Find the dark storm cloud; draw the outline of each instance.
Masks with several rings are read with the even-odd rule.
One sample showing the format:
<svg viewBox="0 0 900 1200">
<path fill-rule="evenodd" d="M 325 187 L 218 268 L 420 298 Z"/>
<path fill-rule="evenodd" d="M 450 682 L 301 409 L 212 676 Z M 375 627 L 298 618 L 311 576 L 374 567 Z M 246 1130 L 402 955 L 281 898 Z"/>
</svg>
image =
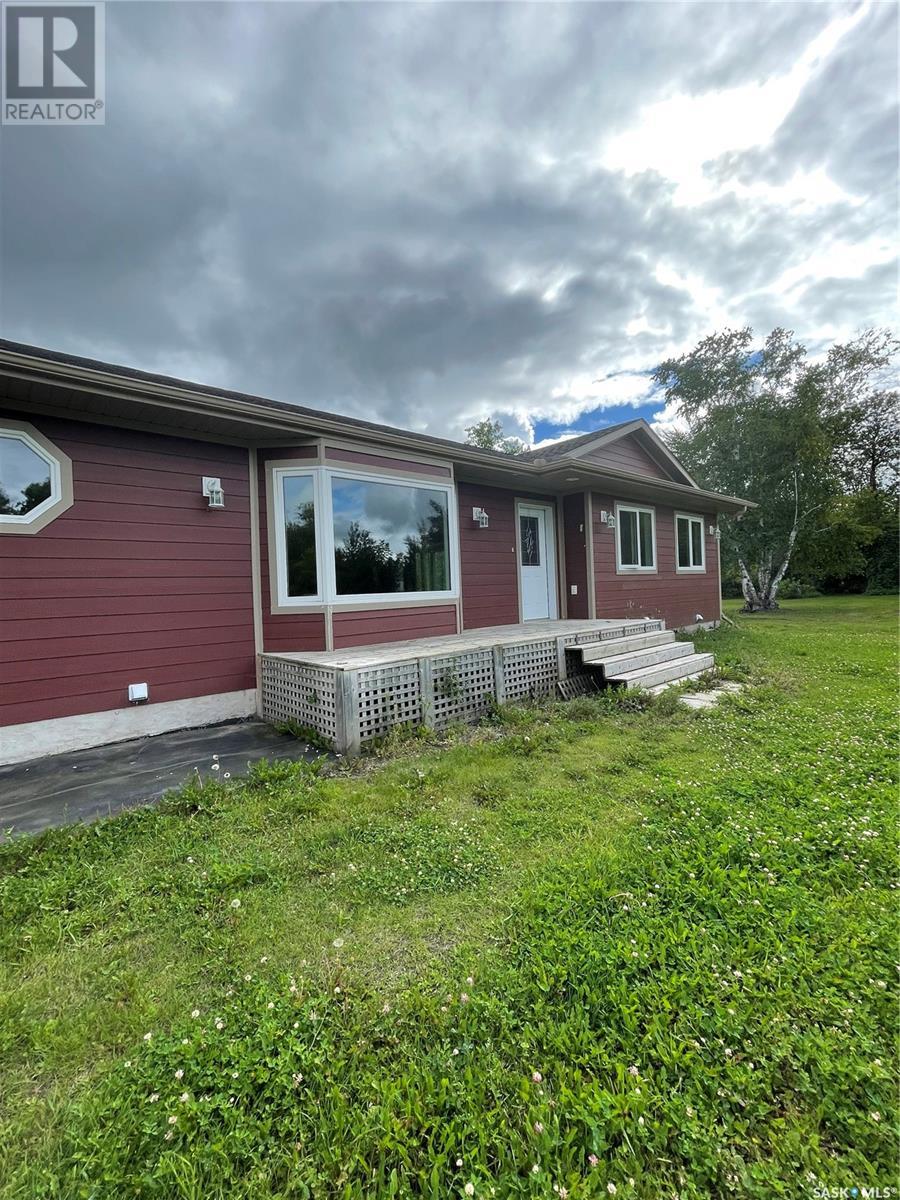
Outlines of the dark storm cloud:
<svg viewBox="0 0 900 1200">
<path fill-rule="evenodd" d="M 837 237 L 861 244 L 886 232 L 896 169 L 894 8 L 876 5 L 812 72 L 769 141 L 711 157 L 704 167 L 713 194 L 685 204 L 674 179 L 652 161 L 630 172 L 608 165 L 609 141 L 640 127 L 645 106 L 771 81 L 788 73 L 827 26 L 853 8 L 817 4 L 369 5 L 129 3 L 108 5 L 108 124 L 102 129 L 3 128 L 0 230 L 4 335 L 390 422 L 454 434 L 482 412 L 506 413 L 519 430 L 534 416 L 576 416 L 578 381 L 646 367 L 709 330 L 712 293 L 731 320 L 786 321 L 812 337 L 819 327 L 886 319 L 885 267 L 875 265 L 848 280 L 819 266 L 805 279 L 802 264 Z M 823 171 L 844 192 L 807 206 L 777 192 L 797 172 Z M 772 289 L 789 269 L 800 271 L 786 295 Z M 747 199 L 747 187 L 770 184 L 767 196 Z"/>
</svg>

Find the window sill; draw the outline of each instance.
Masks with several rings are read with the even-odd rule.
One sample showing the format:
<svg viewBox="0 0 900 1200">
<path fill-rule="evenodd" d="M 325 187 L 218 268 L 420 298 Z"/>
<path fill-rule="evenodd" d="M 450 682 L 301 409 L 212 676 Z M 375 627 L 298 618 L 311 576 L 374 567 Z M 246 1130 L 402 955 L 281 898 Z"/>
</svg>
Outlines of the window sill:
<svg viewBox="0 0 900 1200">
<path fill-rule="evenodd" d="M 676 567 L 676 574 L 706 574 L 706 566 L 701 567 Z"/>
<path fill-rule="evenodd" d="M 408 592 L 402 594 L 353 597 L 343 597 L 339 600 L 328 602 L 313 598 L 308 602 L 296 600 L 272 604 L 270 609 L 271 615 L 295 615 L 307 613 L 323 613 L 329 610 L 333 612 L 346 611 L 362 611 L 376 609 L 392 609 L 404 607 L 453 607 L 459 600 L 458 594 L 436 597 L 432 594 L 414 598 Z"/>
</svg>

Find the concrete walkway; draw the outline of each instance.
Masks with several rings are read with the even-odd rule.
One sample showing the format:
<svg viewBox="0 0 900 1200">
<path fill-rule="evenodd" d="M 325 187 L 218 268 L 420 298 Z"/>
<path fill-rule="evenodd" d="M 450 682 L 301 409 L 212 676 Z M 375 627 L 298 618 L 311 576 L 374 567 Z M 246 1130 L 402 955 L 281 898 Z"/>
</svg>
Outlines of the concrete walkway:
<svg viewBox="0 0 900 1200">
<path fill-rule="evenodd" d="M 189 780 L 196 769 L 209 776 L 214 754 L 219 756 L 220 773 L 243 774 L 252 762 L 265 758 L 316 759 L 322 752 L 291 736 L 279 733 L 268 723 L 250 720 L 164 734 L 0 767 L 0 841 L 10 834 L 36 833 L 49 827 L 91 820 L 153 801 Z"/>
</svg>

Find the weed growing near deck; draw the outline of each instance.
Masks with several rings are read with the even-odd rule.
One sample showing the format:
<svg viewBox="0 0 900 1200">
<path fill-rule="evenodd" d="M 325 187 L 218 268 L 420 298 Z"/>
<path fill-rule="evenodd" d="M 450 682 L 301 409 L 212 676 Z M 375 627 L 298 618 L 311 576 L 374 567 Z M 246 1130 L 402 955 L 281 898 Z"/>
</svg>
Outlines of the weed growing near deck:
<svg viewBox="0 0 900 1200">
<path fill-rule="evenodd" d="M 883 599 L 799 602 L 699 640 L 727 669 L 748 674 L 752 688 L 705 713 L 598 697 L 511 712 L 447 745 L 417 744 L 356 772 L 321 778 L 302 764 L 260 767 L 245 782 L 195 786 L 155 809 L 1 848 L 0 1017 L 4 1071 L 0 1148 L 0 1194 L 12 1197 L 539 1197 L 813 1197 L 822 1188 L 896 1185 L 895 1094 L 895 601 Z"/>
</svg>

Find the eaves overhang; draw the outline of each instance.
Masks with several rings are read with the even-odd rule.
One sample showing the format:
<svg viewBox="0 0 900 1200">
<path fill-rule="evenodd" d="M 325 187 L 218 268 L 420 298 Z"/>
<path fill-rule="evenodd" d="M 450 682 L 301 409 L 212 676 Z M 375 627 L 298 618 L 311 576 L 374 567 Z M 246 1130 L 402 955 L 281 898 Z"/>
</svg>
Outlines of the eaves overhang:
<svg viewBox="0 0 900 1200">
<path fill-rule="evenodd" d="M 665 480 L 599 466 L 584 458 L 568 457 L 546 461 L 508 455 L 425 434 L 408 431 L 237 392 L 218 389 L 0 340 L 0 376 L 10 381 L 9 400 L 26 410 L 142 428 L 151 427 L 183 436 L 265 447 L 294 443 L 303 438 L 330 436 L 362 442 L 373 446 L 433 455 L 455 464 L 458 479 L 555 494 L 584 490 L 611 490 L 622 497 L 688 505 L 690 501 L 721 513 L 739 513 L 756 505 L 751 501 Z"/>
</svg>

